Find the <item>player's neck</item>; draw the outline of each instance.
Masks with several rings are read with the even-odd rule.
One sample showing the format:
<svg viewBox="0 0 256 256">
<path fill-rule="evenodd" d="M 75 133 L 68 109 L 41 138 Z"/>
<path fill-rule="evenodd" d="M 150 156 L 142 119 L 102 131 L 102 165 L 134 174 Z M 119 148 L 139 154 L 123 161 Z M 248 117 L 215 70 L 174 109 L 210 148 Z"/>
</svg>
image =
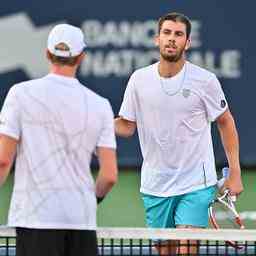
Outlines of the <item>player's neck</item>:
<svg viewBox="0 0 256 256">
<path fill-rule="evenodd" d="M 76 75 L 77 68 L 76 67 L 64 66 L 55 65 L 51 65 L 50 68 L 50 73 L 51 73 L 63 76 L 71 77 L 75 77 Z"/>
<path fill-rule="evenodd" d="M 166 78 L 174 76 L 182 69 L 185 63 L 185 58 L 181 58 L 179 61 L 175 62 L 171 62 L 167 61 L 162 58 L 161 57 L 158 67 L 158 71 L 161 77 L 166 77 Z"/>
</svg>

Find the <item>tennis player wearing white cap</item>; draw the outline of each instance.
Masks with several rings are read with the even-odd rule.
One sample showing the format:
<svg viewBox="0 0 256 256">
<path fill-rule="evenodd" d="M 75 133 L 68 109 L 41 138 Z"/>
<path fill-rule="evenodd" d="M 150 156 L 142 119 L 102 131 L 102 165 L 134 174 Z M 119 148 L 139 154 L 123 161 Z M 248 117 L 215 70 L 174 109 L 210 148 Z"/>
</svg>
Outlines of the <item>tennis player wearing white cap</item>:
<svg viewBox="0 0 256 256">
<path fill-rule="evenodd" d="M 16 256 L 58 256 L 97 255 L 96 222 L 96 206 L 111 189 L 117 180 L 116 145 L 114 130 L 113 113 L 109 102 L 84 86 L 75 78 L 77 69 L 85 56 L 84 50 L 85 46 L 83 33 L 79 28 L 65 24 L 54 26 L 48 37 L 47 57 L 50 64 L 50 73 L 44 77 L 14 85 L 10 90 L 6 98 L 1 112 L 0 133 L 0 185 L 4 183 L 16 155 L 16 160 L 14 186 L 8 218 L 8 225 L 16 228 L 17 233 Z M 90 170 L 90 162 L 92 153 L 96 151 L 99 160 L 100 168 L 95 185 Z"/>
</svg>

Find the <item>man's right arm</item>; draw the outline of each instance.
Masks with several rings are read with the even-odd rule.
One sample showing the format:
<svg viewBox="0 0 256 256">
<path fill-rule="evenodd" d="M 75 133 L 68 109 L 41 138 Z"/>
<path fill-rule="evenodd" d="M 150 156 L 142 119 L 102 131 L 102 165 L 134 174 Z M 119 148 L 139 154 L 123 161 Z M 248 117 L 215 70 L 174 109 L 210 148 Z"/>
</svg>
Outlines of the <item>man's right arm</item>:
<svg viewBox="0 0 256 256">
<path fill-rule="evenodd" d="M 124 137 L 129 137 L 133 135 L 136 129 L 136 122 L 131 121 L 121 118 L 123 117 L 118 117 L 117 119 L 116 117 L 114 121 L 115 125 L 115 132 L 117 136 Z"/>
<path fill-rule="evenodd" d="M 9 174 L 14 160 L 17 146 L 19 142 L 19 141 L 9 136 L 2 134 L 0 134 L 0 187 L 2 186 Z"/>
</svg>

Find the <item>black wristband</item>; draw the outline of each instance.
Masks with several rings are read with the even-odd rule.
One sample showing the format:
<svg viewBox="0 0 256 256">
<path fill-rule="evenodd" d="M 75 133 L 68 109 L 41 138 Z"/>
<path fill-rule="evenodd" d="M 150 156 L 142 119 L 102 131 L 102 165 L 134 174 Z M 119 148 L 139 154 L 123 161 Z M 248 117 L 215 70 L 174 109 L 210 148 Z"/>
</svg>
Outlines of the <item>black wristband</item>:
<svg viewBox="0 0 256 256">
<path fill-rule="evenodd" d="M 97 201 L 97 204 L 99 204 L 103 201 L 105 197 L 104 196 L 102 197 L 96 197 Z"/>
</svg>

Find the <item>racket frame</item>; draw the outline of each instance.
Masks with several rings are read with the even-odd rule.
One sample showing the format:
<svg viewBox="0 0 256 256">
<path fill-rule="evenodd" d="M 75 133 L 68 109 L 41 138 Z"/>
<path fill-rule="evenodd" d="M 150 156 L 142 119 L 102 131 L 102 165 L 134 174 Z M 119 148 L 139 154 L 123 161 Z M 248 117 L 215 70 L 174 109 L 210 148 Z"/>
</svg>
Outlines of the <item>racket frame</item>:
<svg viewBox="0 0 256 256">
<path fill-rule="evenodd" d="M 218 196 L 213 200 L 209 206 L 208 210 L 209 214 L 210 222 L 213 227 L 213 228 L 217 229 L 221 229 L 221 228 L 218 223 L 217 223 L 215 214 L 213 209 L 213 205 L 216 203 L 219 203 L 223 205 L 229 209 L 233 214 L 235 218 L 234 219 L 235 223 L 239 226 L 239 229 L 244 229 L 245 227 L 243 222 L 235 207 L 234 203 L 235 199 L 234 197 L 229 195 L 229 191 L 227 190 L 225 190 L 223 194 L 224 195 Z M 239 249 L 241 249 L 245 246 L 239 245 L 233 241 L 228 241 L 230 240 L 226 241 L 225 242 L 233 247 Z"/>
</svg>

